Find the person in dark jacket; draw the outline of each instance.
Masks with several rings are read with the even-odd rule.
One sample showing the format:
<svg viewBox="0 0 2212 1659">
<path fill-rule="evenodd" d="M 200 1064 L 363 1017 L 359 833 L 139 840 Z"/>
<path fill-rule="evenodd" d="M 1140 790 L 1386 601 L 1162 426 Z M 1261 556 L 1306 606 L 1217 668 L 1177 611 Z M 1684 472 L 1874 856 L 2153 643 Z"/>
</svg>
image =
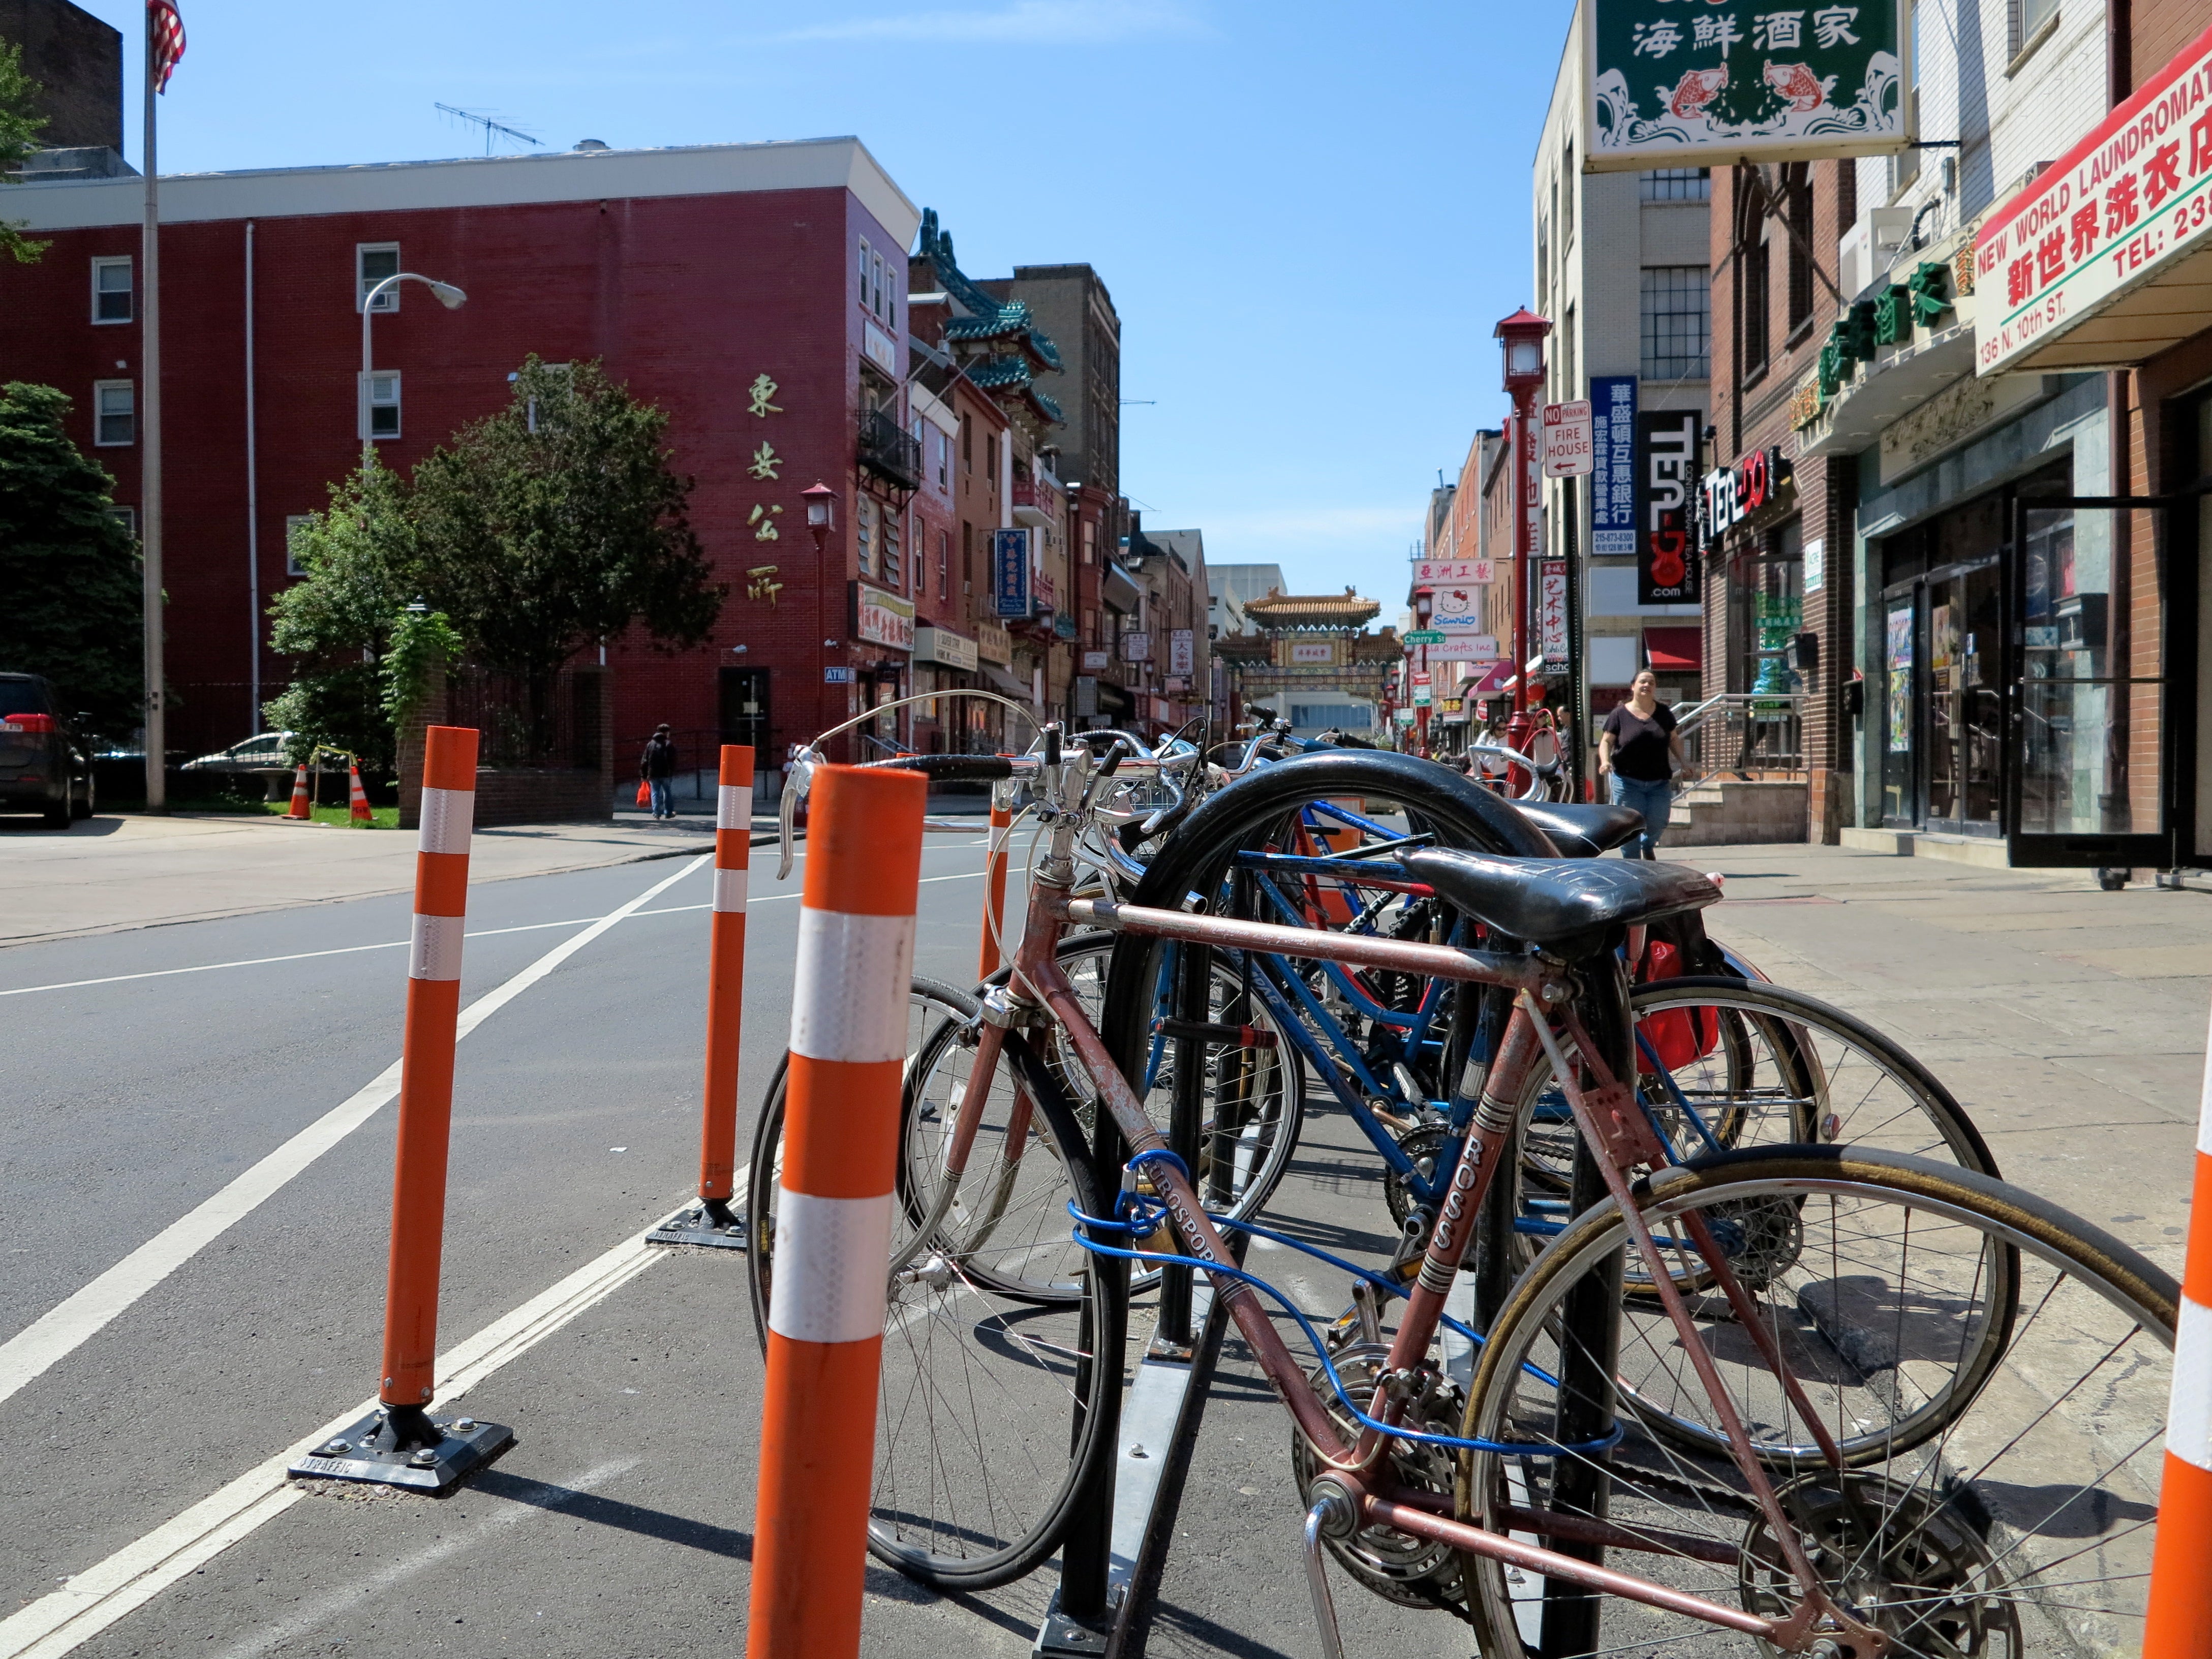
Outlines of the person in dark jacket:
<svg viewBox="0 0 2212 1659">
<path fill-rule="evenodd" d="M 642 752 L 639 775 L 648 785 L 652 817 L 656 819 L 674 817 L 671 793 L 671 780 L 677 768 L 678 751 L 671 736 L 671 728 L 665 723 L 658 726 Z"/>
</svg>

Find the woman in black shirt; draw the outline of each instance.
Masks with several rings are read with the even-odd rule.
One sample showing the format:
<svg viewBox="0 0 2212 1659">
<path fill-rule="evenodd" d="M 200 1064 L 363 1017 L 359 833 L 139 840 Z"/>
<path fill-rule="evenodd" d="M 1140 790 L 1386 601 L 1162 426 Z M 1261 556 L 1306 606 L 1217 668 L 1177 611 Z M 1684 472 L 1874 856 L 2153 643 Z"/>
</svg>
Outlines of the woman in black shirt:
<svg viewBox="0 0 2212 1659">
<path fill-rule="evenodd" d="M 1657 702 L 1656 677 L 1647 669 L 1635 677 L 1629 700 L 1609 711 L 1601 726 L 1599 773 L 1608 779 L 1612 802 L 1638 810 L 1646 821 L 1644 833 L 1622 847 L 1625 858 L 1651 860 L 1668 824 L 1671 807 L 1673 772 L 1685 759 L 1672 708 Z"/>
</svg>

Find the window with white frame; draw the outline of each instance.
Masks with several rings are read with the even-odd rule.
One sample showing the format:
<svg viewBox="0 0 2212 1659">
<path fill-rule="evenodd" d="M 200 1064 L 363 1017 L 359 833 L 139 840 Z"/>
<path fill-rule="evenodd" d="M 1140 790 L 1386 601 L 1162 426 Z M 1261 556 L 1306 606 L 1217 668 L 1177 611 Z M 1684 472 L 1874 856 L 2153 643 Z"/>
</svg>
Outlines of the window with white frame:
<svg viewBox="0 0 2212 1659">
<path fill-rule="evenodd" d="M 135 544 L 138 536 L 138 514 L 136 507 L 128 505 L 113 505 L 108 509 L 111 515 L 120 523 Z"/>
<path fill-rule="evenodd" d="M 91 261 L 92 321 L 95 324 L 126 324 L 134 320 L 132 258 L 128 256 L 96 258 Z"/>
<path fill-rule="evenodd" d="M 303 577 L 309 574 L 301 556 L 300 537 L 303 530 L 314 522 L 314 515 L 311 514 L 287 515 L 284 521 L 286 558 L 286 575 L 295 578 Z"/>
<path fill-rule="evenodd" d="M 1641 273 L 1641 373 L 1645 380 L 1670 380 L 1705 378 L 1709 373 L 1710 297 L 1709 274 L 1704 266 L 1644 267 Z"/>
<path fill-rule="evenodd" d="M 2012 0 L 2011 36 L 2008 56 L 2017 56 L 2057 12 L 2059 0 Z"/>
<path fill-rule="evenodd" d="M 94 442 L 97 447 L 128 447 L 135 442 L 135 385 L 129 380 L 95 381 L 94 391 L 95 428 Z"/>
<path fill-rule="evenodd" d="M 872 580 L 875 578 L 878 517 L 878 504 L 872 497 L 864 495 L 858 496 L 855 516 L 859 574 Z"/>
<path fill-rule="evenodd" d="M 882 579 L 886 586 L 902 592 L 904 586 L 903 564 L 903 539 L 901 515 L 894 510 L 886 509 L 882 515 L 882 544 L 880 550 L 880 564 Z"/>
<path fill-rule="evenodd" d="M 375 285 L 400 273 L 400 246 L 397 242 L 356 244 L 357 289 L 356 310 L 359 310 Z M 399 309 L 401 284 L 393 283 L 377 297 L 374 308 L 379 314 Z"/>
<path fill-rule="evenodd" d="M 398 439 L 401 435 L 401 374 L 396 371 L 374 371 L 359 376 L 360 414 L 358 435 L 364 441 Z"/>
</svg>

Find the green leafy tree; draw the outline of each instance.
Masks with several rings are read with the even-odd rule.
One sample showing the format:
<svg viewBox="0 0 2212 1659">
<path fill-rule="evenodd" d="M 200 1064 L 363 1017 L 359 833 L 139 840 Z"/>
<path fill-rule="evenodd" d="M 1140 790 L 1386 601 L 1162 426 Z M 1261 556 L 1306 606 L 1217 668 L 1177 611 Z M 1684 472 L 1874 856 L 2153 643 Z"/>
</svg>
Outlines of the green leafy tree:
<svg viewBox="0 0 2212 1659">
<path fill-rule="evenodd" d="M 403 481 L 370 455 L 364 466 L 332 485 L 331 507 L 294 527 L 289 550 L 307 575 L 281 593 L 270 607 L 273 648 L 299 659 L 292 684 L 264 708 L 272 728 L 294 732 L 293 758 L 300 762 L 318 744 L 344 750 L 386 775 L 396 767 L 393 715 L 385 707 L 385 678 L 380 667 L 413 593 L 418 562 Z"/>
<path fill-rule="evenodd" d="M 63 428 L 71 400 L 48 386 L 17 382 L 0 387 L 0 669 L 40 673 L 52 682 L 65 712 L 92 714 L 96 731 L 112 736 L 126 734 L 143 720 L 142 572 L 134 540 L 113 507 L 109 475 L 82 453 Z"/>
<path fill-rule="evenodd" d="M 595 362 L 550 367 L 532 356 L 518 374 L 511 406 L 460 431 L 404 480 L 368 455 L 362 470 L 333 484 L 331 508 L 295 529 L 293 550 L 308 574 L 272 605 L 274 647 L 301 659 L 293 685 L 266 707 L 270 723 L 298 733 L 297 750 L 320 741 L 391 765 L 394 725 L 419 696 L 434 665 L 460 660 L 513 679 L 522 693 L 521 720 L 532 753 L 550 751 L 556 675 L 578 649 L 636 626 L 670 650 L 704 640 L 723 599 L 686 518 L 687 483 L 672 471 L 664 444 L 666 416 L 606 379 Z"/>
<path fill-rule="evenodd" d="M 47 121 L 33 112 L 40 92 L 40 85 L 23 70 L 21 47 L 0 40 L 0 180 L 10 180 L 23 161 L 39 147 L 38 138 Z M 21 225 L 0 218 L 0 250 L 19 263 L 33 263 L 49 244 L 25 237 Z"/>
<path fill-rule="evenodd" d="M 519 371 L 509 407 L 464 429 L 415 469 L 410 506 L 424 599 L 453 620 L 474 664 L 514 678 L 525 690 L 530 727 L 542 747 L 550 740 L 555 676 L 579 649 L 637 625 L 661 648 L 693 647 L 707 637 L 724 598 L 687 520 L 688 482 L 673 472 L 664 442 L 668 416 L 605 376 L 596 362 L 549 366 L 532 356 Z"/>
</svg>

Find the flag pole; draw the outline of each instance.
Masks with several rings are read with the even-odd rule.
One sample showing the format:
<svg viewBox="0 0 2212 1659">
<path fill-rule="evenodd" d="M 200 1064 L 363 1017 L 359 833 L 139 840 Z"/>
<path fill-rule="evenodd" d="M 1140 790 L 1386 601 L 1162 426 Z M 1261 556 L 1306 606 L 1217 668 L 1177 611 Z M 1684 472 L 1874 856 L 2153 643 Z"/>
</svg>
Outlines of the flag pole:
<svg viewBox="0 0 2212 1659">
<path fill-rule="evenodd" d="M 143 586 L 144 750 L 146 809 L 154 814 L 167 811 L 162 540 L 161 373 L 159 311 L 159 209 L 156 139 L 157 66 L 160 59 L 158 11 L 150 3 L 145 9 L 143 124 L 144 211 L 142 252 L 143 281 L 140 416 L 141 478 L 140 532 Z"/>
</svg>

